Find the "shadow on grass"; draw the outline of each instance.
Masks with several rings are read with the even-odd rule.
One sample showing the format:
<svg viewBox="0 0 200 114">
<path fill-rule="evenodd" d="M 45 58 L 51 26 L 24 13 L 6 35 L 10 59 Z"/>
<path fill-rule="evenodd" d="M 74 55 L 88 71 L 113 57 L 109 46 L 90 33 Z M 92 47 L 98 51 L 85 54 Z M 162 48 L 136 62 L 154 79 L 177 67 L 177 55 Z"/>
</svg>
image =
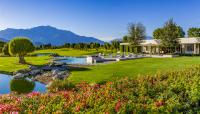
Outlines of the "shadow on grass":
<svg viewBox="0 0 200 114">
<path fill-rule="evenodd" d="M 4 74 L 11 75 L 14 73 L 6 71 L 1 71 L 0 69 L 0 74 Z"/>
<path fill-rule="evenodd" d="M 70 71 L 85 71 L 92 70 L 86 67 L 86 66 L 72 65 L 68 65 Z"/>
</svg>

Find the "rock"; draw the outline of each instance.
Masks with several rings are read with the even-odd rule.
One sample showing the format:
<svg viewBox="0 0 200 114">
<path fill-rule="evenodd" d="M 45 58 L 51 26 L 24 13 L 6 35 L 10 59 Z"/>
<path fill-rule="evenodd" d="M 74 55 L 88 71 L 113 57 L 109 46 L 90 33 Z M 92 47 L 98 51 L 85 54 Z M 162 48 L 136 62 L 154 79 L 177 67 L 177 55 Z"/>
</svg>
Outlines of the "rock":
<svg viewBox="0 0 200 114">
<path fill-rule="evenodd" d="M 55 75 L 59 73 L 61 71 L 57 69 L 54 69 L 51 71 L 52 75 Z"/>
<path fill-rule="evenodd" d="M 55 53 L 53 53 L 48 56 L 52 57 L 59 57 L 59 54 Z"/>
<path fill-rule="evenodd" d="M 38 68 L 35 66 L 29 66 L 29 69 L 32 70 L 36 70 Z"/>
<path fill-rule="evenodd" d="M 51 71 L 52 69 L 53 68 L 49 66 L 46 66 L 42 67 L 42 70 L 47 71 Z"/>
<path fill-rule="evenodd" d="M 60 72 L 55 75 L 53 75 L 53 80 L 57 79 L 62 80 L 69 76 L 69 75 L 68 71 L 62 71 Z"/>
<path fill-rule="evenodd" d="M 13 72 L 13 75 L 15 75 L 19 73 L 24 74 L 26 74 L 30 71 L 26 69 L 22 70 L 19 70 L 15 72 Z"/>
<path fill-rule="evenodd" d="M 28 74 L 18 73 L 14 75 L 14 79 L 18 79 L 25 78 L 25 76 L 28 76 Z"/>
<path fill-rule="evenodd" d="M 41 73 L 41 70 L 39 69 L 35 69 L 37 70 L 33 70 L 28 73 L 32 76 L 33 76 L 37 75 Z"/>
</svg>

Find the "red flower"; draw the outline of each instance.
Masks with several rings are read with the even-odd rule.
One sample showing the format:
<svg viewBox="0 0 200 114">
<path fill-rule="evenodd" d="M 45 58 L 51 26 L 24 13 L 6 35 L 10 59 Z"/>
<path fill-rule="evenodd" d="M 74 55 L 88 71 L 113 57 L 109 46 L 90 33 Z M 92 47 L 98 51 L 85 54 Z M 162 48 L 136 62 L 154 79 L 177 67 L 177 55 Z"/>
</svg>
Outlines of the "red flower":
<svg viewBox="0 0 200 114">
<path fill-rule="evenodd" d="M 156 107 L 159 107 L 164 105 L 164 101 L 162 100 L 160 100 L 154 103 Z"/>
<path fill-rule="evenodd" d="M 115 111 L 118 112 L 120 110 L 121 106 L 121 101 L 119 99 L 115 106 Z"/>
</svg>

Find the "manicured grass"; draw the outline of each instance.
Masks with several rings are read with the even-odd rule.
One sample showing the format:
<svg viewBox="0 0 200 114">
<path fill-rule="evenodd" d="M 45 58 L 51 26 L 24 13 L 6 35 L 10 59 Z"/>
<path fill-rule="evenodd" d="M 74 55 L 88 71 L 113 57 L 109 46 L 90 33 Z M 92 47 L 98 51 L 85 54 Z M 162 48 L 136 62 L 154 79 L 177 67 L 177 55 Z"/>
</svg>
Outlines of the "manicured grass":
<svg viewBox="0 0 200 114">
<path fill-rule="evenodd" d="M 102 64 L 96 66 L 92 66 L 79 69 L 81 70 L 76 69 L 71 71 L 72 73 L 69 78 L 71 80 L 75 82 L 85 81 L 90 82 L 98 82 L 106 80 L 111 80 L 116 78 L 117 77 L 121 78 L 122 77 L 135 77 L 139 75 L 142 75 L 147 74 L 151 75 L 158 72 L 168 72 L 171 70 L 176 70 L 191 66 L 191 65 L 195 65 L 200 64 L 200 57 L 179 57 L 175 58 L 148 58 L 131 60 L 116 62 L 118 63 Z"/>
<path fill-rule="evenodd" d="M 86 51 L 84 50 L 78 50 L 67 48 L 63 48 L 61 49 L 48 49 L 35 51 L 33 54 L 37 54 L 48 53 L 56 53 L 62 56 L 78 56 L 89 55 L 95 54 L 99 53 L 95 50 Z"/>
<path fill-rule="evenodd" d="M 25 69 L 29 66 L 27 65 L 23 65 L 18 63 L 18 57 L 0 57 L 0 73 L 10 73 L 18 70 Z M 43 57 L 26 57 L 25 59 L 27 63 L 34 65 L 42 65 L 48 63 L 50 60 L 50 58 L 46 56 L 41 56 Z"/>
</svg>

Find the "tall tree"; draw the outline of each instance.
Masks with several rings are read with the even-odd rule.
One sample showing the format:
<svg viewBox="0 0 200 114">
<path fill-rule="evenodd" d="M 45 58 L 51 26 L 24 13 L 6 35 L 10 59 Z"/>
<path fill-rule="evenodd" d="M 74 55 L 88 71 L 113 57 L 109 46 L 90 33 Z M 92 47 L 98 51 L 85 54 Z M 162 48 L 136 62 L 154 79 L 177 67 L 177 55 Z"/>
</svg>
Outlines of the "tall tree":
<svg viewBox="0 0 200 114">
<path fill-rule="evenodd" d="M 128 33 L 129 31 L 128 36 L 129 42 L 130 42 L 134 45 L 139 45 L 142 41 L 143 40 L 145 39 L 146 35 L 146 30 L 144 25 L 140 23 L 135 23 L 137 24 L 131 23 L 128 27 Z"/>
<path fill-rule="evenodd" d="M 124 36 L 122 40 L 122 42 L 128 42 L 129 40 L 128 36 Z"/>
<path fill-rule="evenodd" d="M 189 28 L 187 34 L 188 32 L 188 37 L 200 37 L 200 28 Z"/>
<path fill-rule="evenodd" d="M 158 28 L 154 30 L 153 34 L 153 38 L 156 39 L 163 39 L 164 33 L 164 32 L 163 28 Z"/>
<path fill-rule="evenodd" d="M 170 20 L 166 22 L 163 28 L 164 34 L 163 33 L 163 38 L 161 40 L 163 46 L 168 47 L 176 47 L 179 43 L 178 38 L 183 37 L 184 35 L 181 27 L 180 26 L 176 26 L 178 25 L 172 20 L 174 19 L 170 19 Z M 170 51 L 172 51 L 171 48 Z"/>
<path fill-rule="evenodd" d="M 113 40 L 111 43 L 112 49 L 117 50 L 115 51 L 119 50 L 120 43 L 121 42 L 117 40 Z"/>
<path fill-rule="evenodd" d="M 19 57 L 19 63 L 25 64 L 26 63 L 24 57 L 26 54 L 27 56 L 27 53 L 33 52 L 35 48 L 34 47 L 34 46 L 31 41 L 27 38 L 22 38 L 18 37 L 13 39 L 9 42 L 9 52 L 11 55 L 15 55 Z"/>
<path fill-rule="evenodd" d="M 174 19 L 170 19 L 170 20 L 166 22 L 163 28 L 159 28 L 155 30 L 154 29 L 153 35 L 154 39 L 160 39 L 162 44 L 162 46 L 163 46 L 168 50 L 171 52 L 174 52 L 175 51 L 175 47 L 178 46 L 179 43 L 178 38 L 181 38 L 185 36 L 185 33 L 181 27 L 176 24 L 173 20 Z"/>
</svg>

